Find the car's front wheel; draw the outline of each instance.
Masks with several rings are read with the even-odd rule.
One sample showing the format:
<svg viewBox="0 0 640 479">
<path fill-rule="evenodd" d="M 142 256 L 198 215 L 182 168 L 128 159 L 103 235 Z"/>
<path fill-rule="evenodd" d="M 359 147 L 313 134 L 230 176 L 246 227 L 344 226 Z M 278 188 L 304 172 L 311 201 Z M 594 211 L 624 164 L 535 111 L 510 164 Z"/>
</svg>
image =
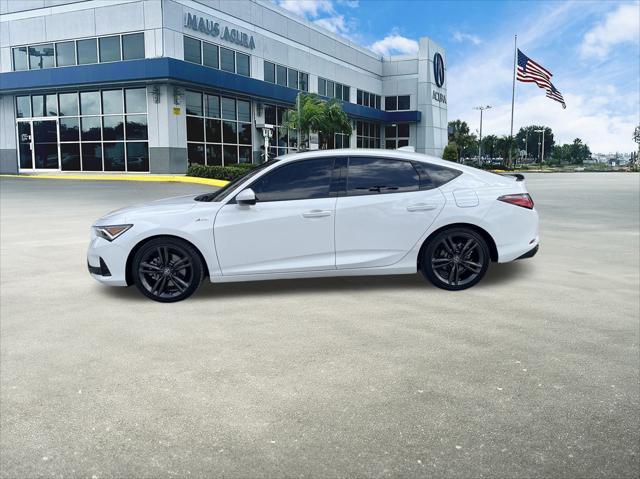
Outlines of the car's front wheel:
<svg viewBox="0 0 640 479">
<path fill-rule="evenodd" d="M 426 278 L 437 287 L 448 290 L 460 290 L 468 288 L 479 282 L 487 271 L 490 261 L 489 249 L 483 237 L 471 229 L 461 227 L 448 229 L 440 232 L 432 239 L 423 250 L 421 261 L 421 269 Z"/>
<path fill-rule="evenodd" d="M 136 287 L 146 296 L 156 301 L 163 302 L 174 302 L 183 300 L 192 295 L 201 283 L 203 276 L 203 266 L 198 252 L 188 243 L 176 238 L 157 238 L 147 242 L 136 252 L 132 264 L 132 271 Z"/>
</svg>

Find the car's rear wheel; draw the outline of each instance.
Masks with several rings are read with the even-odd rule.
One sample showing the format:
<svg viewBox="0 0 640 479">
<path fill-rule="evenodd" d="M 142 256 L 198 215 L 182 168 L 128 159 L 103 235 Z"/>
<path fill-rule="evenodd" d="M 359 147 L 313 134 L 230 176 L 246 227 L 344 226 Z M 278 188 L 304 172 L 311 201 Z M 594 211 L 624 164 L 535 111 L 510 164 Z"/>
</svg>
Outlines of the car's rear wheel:
<svg viewBox="0 0 640 479">
<path fill-rule="evenodd" d="M 437 234 L 427 245 L 423 250 L 421 261 L 421 269 L 426 278 L 437 287 L 448 290 L 460 290 L 469 288 L 479 282 L 487 271 L 490 261 L 489 249 L 484 238 L 472 229 L 461 227 L 444 230 Z"/>
<path fill-rule="evenodd" d="M 176 302 L 187 298 L 193 294 L 201 283 L 203 276 L 203 266 L 198 252 L 188 243 L 176 238 L 157 238 L 146 243 L 138 250 L 132 263 L 132 275 L 135 279 L 136 287 L 146 296 L 156 301 L 163 302 Z"/>
</svg>

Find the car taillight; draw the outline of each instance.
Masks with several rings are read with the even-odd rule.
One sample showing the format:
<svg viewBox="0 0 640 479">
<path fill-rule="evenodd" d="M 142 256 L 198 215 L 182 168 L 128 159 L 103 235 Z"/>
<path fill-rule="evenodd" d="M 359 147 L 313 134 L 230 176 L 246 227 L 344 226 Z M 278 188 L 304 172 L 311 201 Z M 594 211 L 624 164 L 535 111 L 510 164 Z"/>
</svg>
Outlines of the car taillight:
<svg viewBox="0 0 640 479">
<path fill-rule="evenodd" d="M 529 194 L 525 193 L 526 194 L 516 194 L 504 195 L 498 198 L 498 200 L 511 204 L 529 209 L 533 209 L 534 203 L 532 199 Z"/>
</svg>

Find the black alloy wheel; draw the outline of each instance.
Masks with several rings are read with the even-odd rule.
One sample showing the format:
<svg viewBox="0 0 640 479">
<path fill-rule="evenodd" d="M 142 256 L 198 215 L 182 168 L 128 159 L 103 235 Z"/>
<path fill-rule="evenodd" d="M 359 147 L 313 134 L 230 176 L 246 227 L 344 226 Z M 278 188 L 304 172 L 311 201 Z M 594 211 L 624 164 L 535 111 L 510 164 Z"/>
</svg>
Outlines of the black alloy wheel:
<svg viewBox="0 0 640 479">
<path fill-rule="evenodd" d="M 135 255 L 132 265 L 136 286 L 144 295 L 156 301 L 163 302 L 174 302 L 182 300 L 192 295 L 201 283 L 203 276 L 203 269 L 200 257 L 196 250 L 189 244 L 181 240 L 173 238 L 157 238 L 143 245 Z"/>
<path fill-rule="evenodd" d="M 423 251 L 421 266 L 423 274 L 437 287 L 449 290 L 460 290 L 469 288 L 479 282 L 486 273 L 490 260 L 489 250 L 484 238 L 473 230 L 465 228 L 453 228 L 441 232 L 432 239 Z"/>
</svg>

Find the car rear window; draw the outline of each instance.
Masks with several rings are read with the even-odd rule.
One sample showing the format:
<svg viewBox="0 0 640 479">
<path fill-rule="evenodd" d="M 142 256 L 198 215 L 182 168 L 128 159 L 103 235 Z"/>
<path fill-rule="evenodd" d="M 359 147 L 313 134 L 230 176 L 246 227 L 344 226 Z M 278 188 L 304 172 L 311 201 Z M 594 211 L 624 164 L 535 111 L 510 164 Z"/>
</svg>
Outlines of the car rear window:
<svg viewBox="0 0 640 479">
<path fill-rule="evenodd" d="M 419 175 L 420 179 L 420 190 L 426 190 L 440 187 L 459 176 L 462 172 L 458 170 L 437 165 L 420 162 L 412 162 Z"/>
</svg>

